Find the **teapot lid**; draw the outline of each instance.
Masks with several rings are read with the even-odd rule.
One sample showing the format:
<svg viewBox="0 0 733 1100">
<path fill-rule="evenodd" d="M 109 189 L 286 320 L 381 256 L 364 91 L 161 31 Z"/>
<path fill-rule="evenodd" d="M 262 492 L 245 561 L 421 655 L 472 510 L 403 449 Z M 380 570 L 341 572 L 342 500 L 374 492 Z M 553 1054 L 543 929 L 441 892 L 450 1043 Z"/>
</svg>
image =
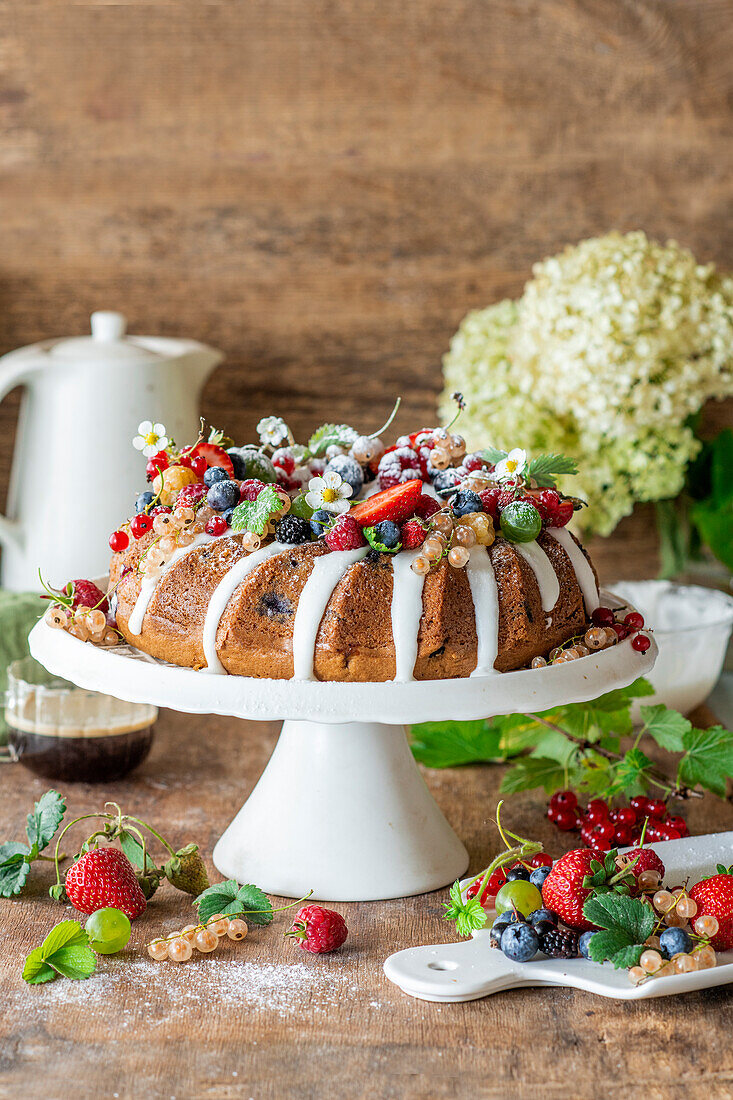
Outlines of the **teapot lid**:
<svg viewBox="0 0 733 1100">
<path fill-rule="evenodd" d="M 49 356 L 59 360 L 90 361 L 109 360 L 131 362 L 153 361 L 164 360 L 166 356 L 137 340 L 125 335 L 127 324 L 126 318 L 121 312 L 101 310 L 91 313 L 91 336 L 77 337 L 57 341 L 48 351 Z"/>
</svg>

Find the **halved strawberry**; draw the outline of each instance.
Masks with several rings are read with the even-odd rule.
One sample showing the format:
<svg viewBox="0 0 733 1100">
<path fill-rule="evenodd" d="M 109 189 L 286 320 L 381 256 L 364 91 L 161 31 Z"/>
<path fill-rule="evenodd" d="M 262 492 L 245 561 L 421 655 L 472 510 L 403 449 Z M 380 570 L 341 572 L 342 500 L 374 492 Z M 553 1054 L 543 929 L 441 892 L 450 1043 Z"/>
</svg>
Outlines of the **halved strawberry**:
<svg viewBox="0 0 733 1100">
<path fill-rule="evenodd" d="M 220 467 L 226 470 L 230 478 L 234 478 L 234 469 L 232 461 L 230 457 L 222 447 L 212 443 L 202 441 L 185 453 L 190 460 L 198 456 L 202 456 L 207 462 L 209 467 Z"/>
<path fill-rule="evenodd" d="M 390 520 L 396 523 L 400 523 L 415 514 L 416 506 L 422 493 L 422 481 L 416 478 L 394 486 L 375 494 L 354 507 L 349 514 L 363 527 L 372 526 L 381 521 Z"/>
</svg>

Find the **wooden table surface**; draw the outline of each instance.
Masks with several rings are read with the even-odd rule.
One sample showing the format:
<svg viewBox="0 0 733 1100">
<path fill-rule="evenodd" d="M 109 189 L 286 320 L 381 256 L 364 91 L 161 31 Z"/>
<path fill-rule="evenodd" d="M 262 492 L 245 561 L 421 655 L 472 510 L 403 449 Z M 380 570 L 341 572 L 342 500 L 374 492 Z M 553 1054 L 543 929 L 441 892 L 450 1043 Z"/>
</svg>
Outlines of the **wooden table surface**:
<svg viewBox="0 0 733 1100">
<path fill-rule="evenodd" d="M 446 892 L 380 903 L 338 905 L 351 930 L 345 948 L 333 956 L 311 957 L 283 939 L 284 918 L 213 955 L 182 966 L 149 961 L 142 947 L 147 940 L 189 923 L 193 914 L 187 898 L 165 885 L 135 925 L 129 946 L 121 956 L 100 960 L 97 973 L 86 982 L 57 981 L 47 986 L 29 987 L 20 980 L 23 958 L 62 917 L 78 915 L 47 897 L 51 868 L 42 864 L 33 867 L 29 890 L 18 900 L 1 901 L 0 1097 L 167 1098 L 314 1100 L 325 1096 L 387 1098 L 456 1097 L 625 1098 L 632 1095 L 651 1100 L 730 1097 L 733 1092 L 733 996 L 730 987 L 629 1005 L 566 989 L 517 990 L 470 1003 L 438 1005 L 409 999 L 382 977 L 383 958 L 399 948 L 452 939 L 440 916 Z M 151 756 L 129 780 L 107 786 L 64 785 L 69 815 L 90 812 L 109 798 L 152 823 L 176 844 L 197 840 L 206 856 L 264 767 L 277 735 L 277 725 L 163 712 Z M 433 794 L 469 848 L 474 871 L 485 864 L 498 841 L 491 821 L 502 771 L 497 767 L 479 766 L 424 773 Z M 3 838 L 21 838 L 26 813 L 48 784 L 17 765 L 0 768 L 0 824 Z M 538 793 L 513 796 L 506 819 L 521 833 L 542 839 L 552 854 L 560 854 L 563 839 L 543 818 L 544 798 Z M 691 807 L 688 818 L 693 833 L 733 828 L 733 807 L 710 797 Z M 308 844 L 308 822 L 303 821 L 303 844 Z"/>
</svg>

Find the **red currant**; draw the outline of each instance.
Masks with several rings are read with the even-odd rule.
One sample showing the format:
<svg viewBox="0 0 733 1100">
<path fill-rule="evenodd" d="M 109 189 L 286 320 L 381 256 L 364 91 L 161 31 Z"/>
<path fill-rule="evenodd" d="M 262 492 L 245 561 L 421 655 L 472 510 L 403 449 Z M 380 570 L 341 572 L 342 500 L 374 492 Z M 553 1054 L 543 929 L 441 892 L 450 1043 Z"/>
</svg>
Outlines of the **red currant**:
<svg viewBox="0 0 733 1100">
<path fill-rule="evenodd" d="M 618 810 L 616 819 L 618 824 L 627 827 L 633 827 L 636 823 L 637 820 L 635 811 L 631 807 L 627 808 L 622 808 Z"/>
<path fill-rule="evenodd" d="M 208 467 L 207 460 L 201 455 L 200 455 L 193 458 L 191 464 L 191 468 L 198 478 L 202 478 Z"/>
<path fill-rule="evenodd" d="M 631 644 L 634 650 L 640 653 L 644 653 L 650 648 L 651 642 L 649 636 L 642 634 L 638 634 L 633 637 Z"/>
<path fill-rule="evenodd" d="M 551 796 L 550 804 L 562 809 L 573 810 L 577 807 L 578 801 L 576 794 L 571 790 L 558 790 Z"/>
<path fill-rule="evenodd" d="M 598 607 L 592 612 L 591 617 L 592 622 L 597 626 L 609 626 L 613 624 L 614 620 L 614 615 L 612 610 L 607 607 Z"/>
<path fill-rule="evenodd" d="M 150 517 L 154 517 L 159 514 L 166 514 L 172 512 L 172 507 L 163 505 L 158 505 L 149 512 Z"/>
<path fill-rule="evenodd" d="M 666 803 L 662 800 L 649 800 L 647 807 L 647 812 L 648 816 L 657 820 L 660 821 L 665 817 L 667 810 Z"/>
<path fill-rule="evenodd" d="M 542 853 L 537 853 L 529 858 L 526 862 L 532 867 L 537 868 L 544 866 L 551 866 L 553 861 L 549 855 Z"/>
<path fill-rule="evenodd" d="M 487 888 L 490 893 L 496 894 L 501 887 L 506 883 L 506 870 L 503 868 L 499 868 L 491 874 L 487 883 Z"/>
<path fill-rule="evenodd" d="M 609 814 L 609 809 L 607 803 L 600 799 L 592 799 L 587 805 L 585 813 L 585 818 L 589 823 L 594 825 L 599 822 L 608 820 Z"/>
<path fill-rule="evenodd" d="M 570 831 L 576 827 L 576 816 L 571 810 L 559 810 L 554 820 L 554 824 L 562 831 Z"/>
<path fill-rule="evenodd" d="M 611 627 L 617 635 L 619 641 L 625 640 L 631 633 L 630 628 L 621 623 L 612 623 Z"/>
<path fill-rule="evenodd" d="M 551 822 L 555 823 L 556 819 L 560 812 L 562 812 L 560 808 L 551 802 L 548 806 L 546 813 L 546 815 Z"/>
<path fill-rule="evenodd" d="M 146 476 L 148 480 L 153 480 L 159 473 L 168 468 L 170 462 L 169 457 L 166 451 L 160 451 L 153 456 L 149 460 L 146 467 Z"/>
<path fill-rule="evenodd" d="M 633 611 L 626 615 L 623 621 L 631 630 L 641 630 L 644 626 L 644 620 L 642 615 L 639 612 Z"/>
<path fill-rule="evenodd" d="M 597 822 L 591 831 L 592 838 L 595 840 L 600 839 L 605 841 L 609 841 L 613 840 L 615 833 L 615 827 L 609 822 Z"/>
<path fill-rule="evenodd" d="M 131 532 L 136 539 L 140 539 L 149 530 L 153 527 L 153 519 L 145 513 L 140 513 L 133 518 L 130 525 Z"/>
<path fill-rule="evenodd" d="M 633 838 L 631 829 L 626 826 L 617 826 L 614 832 L 614 843 L 616 846 L 625 847 L 631 845 Z"/>
<path fill-rule="evenodd" d="M 186 468 L 192 469 L 192 465 L 193 459 L 189 454 L 182 454 L 178 460 L 178 465 L 182 466 Z"/>
<path fill-rule="evenodd" d="M 587 846 L 593 851 L 598 852 L 608 852 L 611 848 L 611 841 L 609 840 L 593 837 Z"/>
<path fill-rule="evenodd" d="M 638 815 L 645 816 L 647 812 L 649 800 L 644 796 L 639 795 L 631 798 L 630 801 L 630 806 Z"/>
<path fill-rule="evenodd" d="M 689 836 L 689 830 L 686 822 L 684 818 L 678 815 L 676 816 L 669 816 L 664 823 L 673 828 L 679 832 L 681 836 Z"/>
<path fill-rule="evenodd" d="M 205 532 L 213 536 L 222 536 L 227 529 L 228 525 L 225 519 L 221 515 L 217 515 L 210 518 L 205 525 Z"/>
<path fill-rule="evenodd" d="M 502 490 L 498 488 L 490 488 L 482 491 L 479 495 L 485 512 L 492 517 L 495 522 L 498 517 L 498 505 L 499 499 L 502 494 Z"/>
<path fill-rule="evenodd" d="M 561 500 L 554 512 L 551 521 L 551 525 L 555 527 L 563 527 L 569 522 L 573 515 L 574 508 L 571 500 Z"/>
<path fill-rule="evenodd" d="M 483 459 L 479 453 L 472 453 L 465 455 L 461 462 L 461 464 L 464 470 L 469 473 L 478 470 L 486 468 L 488 465 L 485 459 Z"/>
<path fill-rule="evenodd" d="M 113 552 L 117 553 L 127 548 L 129 544 L 129 536 L 123 531 L 117 530 L 109 537 L 109 545 Z"/>
</svg>

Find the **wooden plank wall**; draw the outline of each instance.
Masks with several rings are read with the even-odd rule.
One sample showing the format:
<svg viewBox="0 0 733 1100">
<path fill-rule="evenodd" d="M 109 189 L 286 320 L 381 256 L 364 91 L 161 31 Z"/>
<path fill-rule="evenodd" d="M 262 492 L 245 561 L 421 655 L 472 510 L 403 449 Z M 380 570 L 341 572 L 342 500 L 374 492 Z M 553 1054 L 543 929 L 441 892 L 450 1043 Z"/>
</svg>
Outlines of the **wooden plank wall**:
<svg viewBox="0 0 733 1100">
<path fill-rule="evenodd" d="M 223 348 L 228 358 L 206 387 L 204 413 L 244 438 L 263 410 L 279 410 L 302 431 L 325 416 L 376 425 L 398 392 L 406 399 L 399 428 L 430 418 L 440 381 L 440 357 L 466 309 L 519 292 L 534 260 L 574 240 L 616 227 L 676 237 L 702 257 L 733 267 L 733 138 L 733 0 L 228 0 L 224 2 L 4 0 L 0 6 L 0 351 L 47 336 L 85 331 L 91 309 L 124 309 L 135 332 L 193 335 Z M 648 514 L 621 528 L 626 573 L 650 573 L 654 540 Z M 18 399 L 10 398 L 0 407 L 0 487 L 6 483 Z"/>
</svg>

